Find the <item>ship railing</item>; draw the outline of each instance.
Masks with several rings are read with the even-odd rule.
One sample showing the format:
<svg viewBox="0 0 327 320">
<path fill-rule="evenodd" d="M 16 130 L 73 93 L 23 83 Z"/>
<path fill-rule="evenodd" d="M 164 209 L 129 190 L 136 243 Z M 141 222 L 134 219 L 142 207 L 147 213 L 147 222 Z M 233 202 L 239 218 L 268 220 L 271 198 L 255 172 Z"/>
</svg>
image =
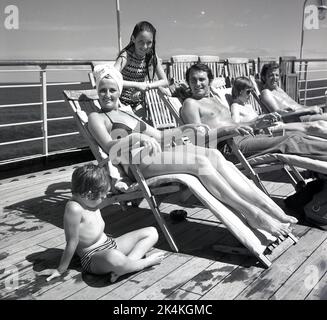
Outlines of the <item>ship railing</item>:
<svg viewBox="0 0 327 320">
<path fill-rule="evenodd" d="M 20 108 L 28 108 L 40 106 L 40 120 L 5 123 L 0 123 L 0 129 L 29 126 L 30 125 L 41 125 L 41 135 L 22 139 L 3 141 L 0 142 L 0 148 L 21 145 L 28 142 L 38 141 L 42 141 L 42 152 L 29 156 L 17 157 L 1 160 L 0 164 L 16 161 L 33 157 L 46 157 L 52 154 L 65 151 L 58 149 L 54 151 L 49 150 L 49 139 L 61 139 L 66 137 L 80 134 L 73 128 L 64 133 L 53 134 L 49 135 L 48 126 L 50 122 L 62 122 L 64 127 L 64 121 L 74 119 L 70 116 L 48 117 L 48 106 L 65 103 L 64 99 L 54 100 L 48 100 L 48 88 L 55 86 L 64 86 L 81 85 L 87 81 L 87 74 L 91 71 L 93 61 L 83 60 L 23 60 L 18 61 L 0 61 L 0 97 L 4 98 L 3 89 L 11 89 L 20 90 L 24 88 L 40 88 L 40 97 L 38 101 L 18 103 L 12 103 L 0 104 L 0 111 L 3 115 L 8 110 Z M 85 74 L 85 81 L 49 81 L 48 76 L 52 73 L 63 73 L 67 74 L 67 72 L 73 74 L 77 72 Z M 17 78 L 25 81 L 16 82 L 8 84 L 8 79 L 15 79 Z M 33 79 L 33 84 L 25 79 Z M 68 75 L 65 79 L 70 79 Z"/>
<path fill-rule="evenodd" d="M 287 92 L 289 94 L 302 105 L 320 105 L 322 106 L 327 104 L 327 58 L 313 59 L 297 59 L 293 57 L 288 58 L 282 59 L 281 68 L 283 69 L 282 63 L 287 66 L 282 72 L 284 88 Z"/>
</svg>

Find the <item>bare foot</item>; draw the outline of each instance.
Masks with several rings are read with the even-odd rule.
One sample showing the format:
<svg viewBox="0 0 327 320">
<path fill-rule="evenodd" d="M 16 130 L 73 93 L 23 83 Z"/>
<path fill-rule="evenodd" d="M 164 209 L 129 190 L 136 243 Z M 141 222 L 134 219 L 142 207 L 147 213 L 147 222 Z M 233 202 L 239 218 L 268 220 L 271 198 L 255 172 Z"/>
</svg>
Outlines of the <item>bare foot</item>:
<svg viewBox="0 0 327 320">
<path fill-rule="evenodd" d="M 275 218 L 281 222 L 286 223 L 296 224 L 298 221 L 295 217 L 287 215 L 285 213 L 279 206 L 275 205 L 272 207 L 268 204 L 265 210 L 265 212 Z"/>
<path fill-rule="evenodd" d="M 289 227 L 289 223 L 282 223 L 266 214 L 261 213 L 257 213 L 255 217 L 251 215 L 252 216 L 246 217 L 246 218 L 248 222 L 252 227 L 265 230 L 266 231 L 277 237 L 281 236 L 282 235 L 287 235 L 292 231 Z"/>
<path fill-rule="evenodd" d="M 160 264 L 164 258 L 165 254 L 162 252 L 157 252 L 155 253 L 154 253 L 148 256 L 146 259 L 149 259 L 152 266 L 153 265 Z"/>
</svg>

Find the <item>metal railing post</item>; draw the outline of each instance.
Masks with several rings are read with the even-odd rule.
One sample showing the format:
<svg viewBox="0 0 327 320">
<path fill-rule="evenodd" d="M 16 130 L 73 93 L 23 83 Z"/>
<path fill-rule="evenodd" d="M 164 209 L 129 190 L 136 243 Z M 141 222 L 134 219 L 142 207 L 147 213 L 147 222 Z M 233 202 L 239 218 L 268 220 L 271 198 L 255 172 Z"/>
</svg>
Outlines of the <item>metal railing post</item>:
<svg viewBox="0 0 327 320">
<path fill-rule="evenodd" d="M 41 103 L 42 101 L 41 108 L 42 129 L 43 137 L 43 155 L 48 156 L 48 134 L 47 113 L 47 88 L 46 69 L 46 65 L 40 65 L 41 69 L 40 73 L 41 93 Z"/>
</svg>

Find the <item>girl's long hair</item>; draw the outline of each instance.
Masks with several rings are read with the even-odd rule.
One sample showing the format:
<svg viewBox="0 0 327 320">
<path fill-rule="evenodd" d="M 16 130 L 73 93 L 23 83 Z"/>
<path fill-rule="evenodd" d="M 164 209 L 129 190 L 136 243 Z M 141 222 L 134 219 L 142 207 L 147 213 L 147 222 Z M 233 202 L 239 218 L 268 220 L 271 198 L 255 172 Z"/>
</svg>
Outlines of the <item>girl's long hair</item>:
<svg viewBox="0 0 327 320">
<path fill-rule="evenodd" d="M 146 21 L 142 21 L 138 23 L 137 23 L 134 28 L 132 34 L 133 37 L 136 38 L 140 32 L 146 31 L 152 33 L 153 37 L 153 42 L 152 47 L 149 53 L 147 53 L 145 58 L 147 73 L 147 75 L 150 81 L 152 81 L 155 75 L 156 68 L 158 63 L 156 55 L 156 51 L 155 47 L 156 43 L 156 30 L 154 26 L 150 23 Z M 120 51 L 117 58 L 121 56 L 124 52 L 131 48 L 134 48 L 135 46 L 134 42 L 132 40 L 132 36 L 129 43 L 125 48 L 124 48 Z M 151 61 L 153 66 L 152 79 L 150 76 L 149 68 Z"/>
</svg>

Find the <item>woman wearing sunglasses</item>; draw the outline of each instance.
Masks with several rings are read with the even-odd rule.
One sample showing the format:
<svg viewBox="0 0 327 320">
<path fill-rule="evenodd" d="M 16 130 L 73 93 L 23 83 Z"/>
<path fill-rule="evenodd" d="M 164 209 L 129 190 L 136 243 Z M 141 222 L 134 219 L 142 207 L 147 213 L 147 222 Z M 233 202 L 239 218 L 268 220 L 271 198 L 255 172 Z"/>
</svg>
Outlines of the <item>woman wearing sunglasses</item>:
<svg viewBox="0 0 327 320">
<path fill-rule="evenodd" d="M 232 94 L 233 102 L 231 106 L 231 115 L 233 120 L 237 123 L 251 123 L 253 122 L 258 123 L 258 127 L 269 127 L 275 125 L 278 120 L 280 120 L 280 116 L 276 113 L 272 113 L 259 116 L 256 111 L 253 107 L 250 100 L 251 94 L 254 89 L 252 84 L 250 80 L 246 77 L 239 77 L 235 79 L 232 89 Z"/>
</svg>

